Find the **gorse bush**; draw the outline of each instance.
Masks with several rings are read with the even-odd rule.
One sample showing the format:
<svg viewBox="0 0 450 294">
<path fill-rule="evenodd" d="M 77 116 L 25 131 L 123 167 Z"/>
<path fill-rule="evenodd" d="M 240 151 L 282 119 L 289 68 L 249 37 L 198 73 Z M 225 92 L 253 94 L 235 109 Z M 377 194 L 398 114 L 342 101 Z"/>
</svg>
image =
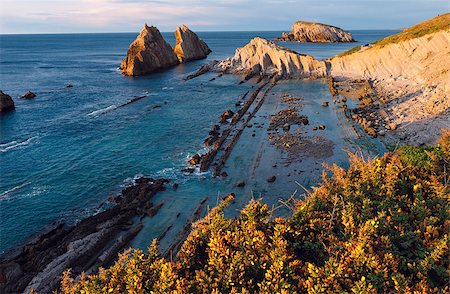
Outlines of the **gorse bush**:
<svg viewBox="0 0 450 294">
<path fill-rule="evenodd" d="M 294 214 L 289 219 L 273 218 L 267 205 L 254 201 L 250 202 L 236 219 L 226 219 L 223 210 L 233 199 L 230 195 L 203 219 L 196 223 L 193 231 L 185 242 L 175 261 L 167 261 L 159 256 L 156 241 L 152 243 L 147 253 L 137 250 L 128 250 L 121 254 L 115 265 L 108 269 L 101 269 L 97 275 L 84 276 L 76 282 L 71 279 L 69 271 L 64 274 L 61 286 L 62 293 L 346 293 L 449 293 L 449 230 L 450 226 L 449 207 L 450 134 L 446 133 L 438 146 L 430 148 L 404 148 L 379 158 L 366 161 L 353 156 L 348 171 L 333 165 L 328 168 L 330 173 L 324 172 L 322 185 L 312 192 L 307 199 L 296 203 Z"/>
</svg>

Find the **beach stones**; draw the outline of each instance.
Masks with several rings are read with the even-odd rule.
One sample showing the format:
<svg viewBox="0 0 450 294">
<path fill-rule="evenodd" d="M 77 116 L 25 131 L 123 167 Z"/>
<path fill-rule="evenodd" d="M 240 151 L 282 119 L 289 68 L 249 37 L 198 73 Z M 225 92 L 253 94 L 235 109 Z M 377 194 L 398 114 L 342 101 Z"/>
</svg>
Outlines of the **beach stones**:
<svg viewBox="0 0 450 294">
<path fill-rule="evenodd" d="M 0 113 L 5 113 L 11 111 L 15 109 L 15 104 L 11 97 L 7 94 L 0 90 Z"/>
<path fill-rule="evenodd" d="M 275 182 L 276 178 L 276 176 L 272 175 L 274 176 L 270 176 L 267 178 L 267 182 L 271 183 L 274 182 Z"/>
<path fill-rule="evenodd" d="M 21 97 L 21 98 L 26 99 L 32 99 L 36 97 L 36 94 L 30 91 L 29 91 L 22 96 Z"/>
</svg>

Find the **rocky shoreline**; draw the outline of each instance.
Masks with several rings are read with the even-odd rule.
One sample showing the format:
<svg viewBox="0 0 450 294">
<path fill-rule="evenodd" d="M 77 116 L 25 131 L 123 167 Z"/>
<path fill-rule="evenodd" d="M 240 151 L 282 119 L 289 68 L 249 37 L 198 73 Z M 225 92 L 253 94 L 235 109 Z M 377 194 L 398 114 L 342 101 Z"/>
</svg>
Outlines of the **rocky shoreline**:
<svg viewBox="0 0 450 294">
<path fill-rule="evenodd" d="M 135 184 L 122 190 L 121 194 L 111 198 L 116 203 L 110 208 L 89 217 L 72 226 L 61 223 L 38 236 L 21 247 L 2 256 L 0 260 L 0 289 L 2 293 L 29 293 L 32 289 L 40 293 L 48 293 L 58 288 L 61 275 L 65 269 L 72 268 L 72 273 L 76 276 L 82 273 L 95 273 L 100 266 L 108 266 L 117 258 L 117 254 L 126 247 L 142 228 L 141 217 L 154 215 L 162 204 L 154 205 L 151 201 L 152 197 L 157 193 L 166 189 L 167 179 L 140 178 L 136 180 Z"/>
</svg>

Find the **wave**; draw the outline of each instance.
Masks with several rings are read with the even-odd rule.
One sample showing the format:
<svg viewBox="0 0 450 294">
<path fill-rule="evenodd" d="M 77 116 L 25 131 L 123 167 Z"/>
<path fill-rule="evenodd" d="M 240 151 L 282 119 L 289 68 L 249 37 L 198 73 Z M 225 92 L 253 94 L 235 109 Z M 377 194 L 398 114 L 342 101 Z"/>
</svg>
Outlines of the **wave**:
<svg viewBox="0 0 450 294">
<path fill-rule="evenodd" d="M 9 199 L 10 194 L 11 194 L 16 191 L 31 183 L 31 181 L 27 181 L 8 190 L 7 190 L 0 194 L 0 201 L 6 200 Z"/>
<path fill-rule="evenodd" d="M 105 108 L 94 111 L 86 115 L 91 116 L 96 116 L 109 112 L 118 108 L 118 106 L 116 105 L 111 105 Z"/>
<path fill-rule="evenodd" d="M 97 116 L 114 110 L 125 106 L 140 100 L 147 97 L 147 95 L 143 95 L 141 96 L 136 96 L 129 100 L 119 105 L 111 105 L 105 108 L 94 111 L 88 114 L 88 116 Z"/>
<path fill-rule="evenodd" d="M 22 141 L 13 141 L 6 143 L 0 144 L 0 152 L 2 153 L 19 148 L 23 146 L 26 146 L 30 144 L 33 140 L 38 138 L 39 137 L 35 136 Z"/>
</svg>

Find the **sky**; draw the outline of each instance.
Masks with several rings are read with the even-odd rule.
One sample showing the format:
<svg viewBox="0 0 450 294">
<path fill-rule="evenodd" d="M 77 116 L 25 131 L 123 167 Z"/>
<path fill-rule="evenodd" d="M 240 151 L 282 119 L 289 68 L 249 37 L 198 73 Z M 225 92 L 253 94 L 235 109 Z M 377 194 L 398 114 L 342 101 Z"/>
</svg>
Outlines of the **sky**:
<svg viewBox="0 0 450 294">
<path fill-rule="evenodd" d="M 31 33 L 83 33 L 106 32 L 138 32 L 145 23 L 156 26 L 162 31 L 174 31 L 177 26 L 185 24 L 195 31 L 244 31 L 261 30 L 288 31 L 295 20 L 315 21 L 329 24 L 348 29 L 395 29 L 407 27 L 422 21 L 450 11 L 450 0 L 327 0 L 183 0 L 0 0 L 0 34 Z"/>
</svg>

